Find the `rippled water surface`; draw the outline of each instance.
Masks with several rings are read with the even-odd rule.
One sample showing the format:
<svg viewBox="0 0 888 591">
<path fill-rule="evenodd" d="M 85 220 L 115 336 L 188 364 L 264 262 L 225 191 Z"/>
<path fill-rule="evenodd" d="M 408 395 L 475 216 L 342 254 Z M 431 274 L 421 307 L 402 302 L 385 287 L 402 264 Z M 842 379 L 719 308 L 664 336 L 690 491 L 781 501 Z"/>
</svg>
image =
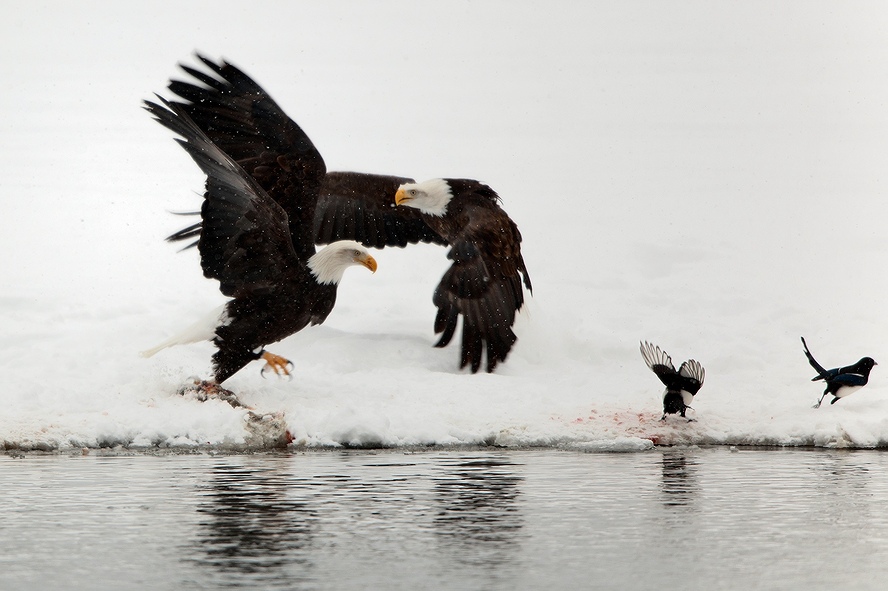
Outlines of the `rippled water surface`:
<svg viewBox="0 0 888 591">
<path fill-rule="evenodd" d="M 874 451 L 693 449 L 614 454 L 554 450 L 390 451 L 321 451 L 276 455 L 7 456 L 0 460 L 3 496 L 0 505 L 0 588 L 9 589 L 570 589 L 884 589 L 888 571 L 888 453 Z"/>
</svg>

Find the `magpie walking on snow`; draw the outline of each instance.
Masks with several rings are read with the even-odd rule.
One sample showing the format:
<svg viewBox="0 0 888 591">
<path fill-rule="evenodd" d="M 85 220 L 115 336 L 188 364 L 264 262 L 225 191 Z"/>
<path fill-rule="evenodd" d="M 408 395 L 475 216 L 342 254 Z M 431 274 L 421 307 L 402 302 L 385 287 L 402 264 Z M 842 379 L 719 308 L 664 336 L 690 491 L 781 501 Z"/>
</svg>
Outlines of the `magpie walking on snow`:
<svg viewBox="0 0 888 591">
<path fill-rule="evenodd" d="M 867 384 L 870 372 L 877 363 L 870 357 L 864 357 L 853 365 L 827 370 L 816 361 L 811 354 L 805 341 L 804 337 L 800 337 L 804 347 L 804 352 L 810 364 L 819 374 L 810 381 L 825 380 L 826 387 L 819 401 L 815 404 L 814 408 L 820 407 L 824 397 L 831 393 L 834 397 L 829 404 L 834 404 L 841 398 L 846 397 Z"/>
<path fill-rule="evenodd" d="M 677 372 L 669 355 L 656 346 L 645 341 L 641 343 L 640 348 L 641 354 L 647 365 L 658 377 L 666 387 L 663 399 L 664 413 L 660 420 L 665 420 L 667 414 L 678 414 L 686 419 L 686 411 L 690 406 L 694 396 L 702 387 L 705 376 L 705 370 L 699 362 L 693 359 L 683 362 Z"/>
</svg>

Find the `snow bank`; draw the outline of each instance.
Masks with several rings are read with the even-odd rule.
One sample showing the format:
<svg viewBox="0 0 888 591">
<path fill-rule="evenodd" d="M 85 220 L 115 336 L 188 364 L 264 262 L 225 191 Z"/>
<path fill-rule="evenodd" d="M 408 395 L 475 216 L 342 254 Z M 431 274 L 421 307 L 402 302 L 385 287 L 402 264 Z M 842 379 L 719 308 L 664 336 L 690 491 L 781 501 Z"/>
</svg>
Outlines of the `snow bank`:
<svg viewBox="0 0 888 591">
<path fill-rule="evenodd" d="M 833 11 L 828 3 L 810 3 L 761 18 L 764 4 L 667 6 L 654 2 L 624 7 L 591 4 L 544 10 L 532 2 L 412 8 L 398 3 L 284 5 L 276 22 L 256 22 L 234 2 L 205 15 L 199 4 L 183 6 L 174 23 L 157 7 L 13 8 L 3 21 L 4 79 L 13 81 L 0 97 L 4 123 L 0 179 L 5 210 L 0 219 L 0 405 L 0 438 L 7 447 L 41 450 L 99 446 L 265 448 L 291 437 L 293 446 L 391 446 L 452 445 L 554 446 L 591 451 L 643 451 L 653 445 L 762 445 L 880 447 L 888 443 L 888 381 L 879 365 L 868 387 L 835 405 L 811 409 L 821 392 L 801 352 L 801 334 L 825 366 L 848 364 L 865 355 L 888 361 L 886 314 L 885 178 L 888 126 L 884 11 Z M 198 205 L 202 179 L 192 162 L 138 104 L 162 88 L 193 49 L 230 58 L 258 79 L 315 140 L 331 168 L 411 175 L 480 177 L 498 190 L 525 237 L 525 257 L 536 290 L 516 328 L 520 339 L 509 361 L 493 376 L 457 371 L 457 349 L 433 349 L 431 293 L 447 264 L 444 250 L 428 246 L 378 252 L 376 275 L 348 272 L 329 321 L 269 348 L 297 365 L 293 380 L 261 379 L 256 363 L 226 383 L 252 411 L 212 400 L 202 403 L 175 392 L 193 376 L 206 376 L 213 347 L 205 343 L 162 351 L 148 361 L 138 355 L 223 303 L 214 283 L 201 278 L 195 251 L 179 254 L 161 239 L 184 224 L 166 210 L 188 211 Z M 691 356 L 704 363 L 708 379 L 694 403 L 696 421 L 659 420 L 661 387 L 637 353 L 640 339 L 657 343 L 678 363 Z M 406 45 L 402 29 L 414 22 L 437 23 Z M 291 22 L 305 24 L 294 39 Z"/>
</svg>

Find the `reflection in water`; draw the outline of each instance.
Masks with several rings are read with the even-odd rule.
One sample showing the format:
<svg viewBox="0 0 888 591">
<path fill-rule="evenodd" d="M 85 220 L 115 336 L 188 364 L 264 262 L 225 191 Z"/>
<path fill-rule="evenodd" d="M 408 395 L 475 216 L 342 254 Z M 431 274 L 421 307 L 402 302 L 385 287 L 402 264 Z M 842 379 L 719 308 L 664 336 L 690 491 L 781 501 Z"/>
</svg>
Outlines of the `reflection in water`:
<svg viewBox="0 0 888 591">
<path fill-rule="evenodd" d="M 871 477 L 870 470 L 861 460 L 863 456 L 852 451 L 837 450 L 824 453 L 822 460 L 813 463 L 812 468 L 817 477 L 815 488 L 819 496 L 830 505 L 830 511 L 847 519 L 846 514 L 850 514 L 854 520 L 869 512 L 872 494 L 869 489 Z"/>
<path fill-rule="evenodd" d="M 515 474 L 515 465 L 503 459 L 486 458 L 481 460 L 463 461 L 451 466 L 446 466 L 444 474 L 434 479 L 434 493 L 439 508 L 433 520 L 436 535 L 446 545 L 460 550 L 460 554 L 465 561 L 494 567 L 508 561 L 514 555 L 514 546 L 518 542 L 524 521 L 516 502 L 520 494 L 519 486 L 524 478 Z"/>
<path fill-rule="evenodd" d="M 554 450 L 321 452 L 270 456 L 127 456 L 113 457 L 46 455 L 0 461 L 5 495 L 0 507 L 0 528 L 7 543 L 0 561 L 0 589 L 241 589 L 335 591 L 358 589 L 482 589 L 490 591 L 525 589 L 846 589 L 882 591 L 888 578 L 888 451 L 672 449 L 659 449 L 632 455 L 565 453 Z"/>
<path fill-rule="evenodd" d="M 378 458 L 368 453 L 343 453 L 330 456 L 299 457 L 300 472 L 293 473 L 294 461 L 248 462 L 232 457 L 214 465 L 197 490 L 199 498 L 196 543 L 184 552 L 217 587 L 243 587 L 267 589 L 293 589 L 318 588 L 330 575 L 330 569 L 348 571 L 364 580 L 364 587 L 371 588 L 391 578 L 416 578 L 417 583 L 451 570 L 454 564 L 463 565 L 458 574 L 476 582 L 479 575 L 495 582 L 512 575 L 499 567 L 514 562 L 524 521 L 517 502 L 523 478 L 515 474 L 516 465 L 499 457 L 444 457 L 439 461 L 419 465 L 411 458 Z M 413 560 L 403 565 L 386 561 L 389 550 L 412 546 Z M 414 538 L 404 538 L 405 531 L 423 532 Z M 320 470 L 305 469 L 314 463 Z M 329 457 L 335 458 L 332 471 Z"/>
<path fill-rule="evenodd" d="M 287 488 L 290 475 L 286 472 L 244 466 L 218 465 L 213 468 L 210 481 L 202 495 L 202 502 L 197 511 L 200 515 L 197 543 L 205 556 L 196 560 L 198 564 L 209 567 L 223 578 L 223 585 L 237 586 L 240 579 L 249 580 L 251 585 L 258 583 L 276 586 L 291 586 L 310 579 L 311 561 L 303 550 L 311 544 L 313 523 L 316 517 L 306 504 L 287 499 Z"/>
<path fill-rule="evenodd" d="M 849 487 L 853 489 L 865 487 L 870 470 L 867 466 L 860 464 L 860 456 L 851 451 L 825 451 L 825 460 L 814 465 L 817 470 L 825 476 L 825 482 L 831 485 L 840 485 Z"/>
<path fill-rule="evenodd" d="M 661 475 L 662 483 L 660 490 L 663 496 L 663 506 L 668 507 L 690 507 L 699 490 L 697 479 L 697 473 L 698 467 L 696 459 L 688 456 L 684 450 L 668 450 L 663 453 L 662 460 Z"/>
</svg>

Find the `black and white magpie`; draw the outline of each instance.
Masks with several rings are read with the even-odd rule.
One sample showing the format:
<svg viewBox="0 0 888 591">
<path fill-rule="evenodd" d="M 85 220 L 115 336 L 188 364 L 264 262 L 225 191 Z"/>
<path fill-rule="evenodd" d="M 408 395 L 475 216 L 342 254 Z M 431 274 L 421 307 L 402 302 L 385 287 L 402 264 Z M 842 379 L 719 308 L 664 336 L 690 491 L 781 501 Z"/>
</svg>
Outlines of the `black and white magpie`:
<svg viewBox="0 0 888 591">
<path fill-rule="evenodd" d="M 679 413 L 681 417 L 686 417 L 685 412 L 689 408 L 694 396 L 702 386 L 705 378 L 705 370 L 698 361 L 691 359 L 682 363 L 677 372 L 669 355 L 656 346 L 645 341 L 640 344 L 640 351 L 648 367 L 656 374 L 666 387 L 663 399 L 664 413 L 660 420 L 665 420 L 667 414 Z"/>
<path fill-rule="evenodd" d="M 829 404 L 834 404 L 841 398 L 846 397 L 867 384 L 870 372 L 877 363 L 870 357 L 865 357 L 852 365 L 827 370 L 816 361 L 811 354 L 805 341 L 804 337 L 800 337 L 804 347 L 804 352 L 810 364 L 819 374 L 810 381 L 825 380 L 826 387 L 819 401 L 813 407 L 819 409 L 824 397 L 831 393 L 834 397 Z"/>
</svg>

